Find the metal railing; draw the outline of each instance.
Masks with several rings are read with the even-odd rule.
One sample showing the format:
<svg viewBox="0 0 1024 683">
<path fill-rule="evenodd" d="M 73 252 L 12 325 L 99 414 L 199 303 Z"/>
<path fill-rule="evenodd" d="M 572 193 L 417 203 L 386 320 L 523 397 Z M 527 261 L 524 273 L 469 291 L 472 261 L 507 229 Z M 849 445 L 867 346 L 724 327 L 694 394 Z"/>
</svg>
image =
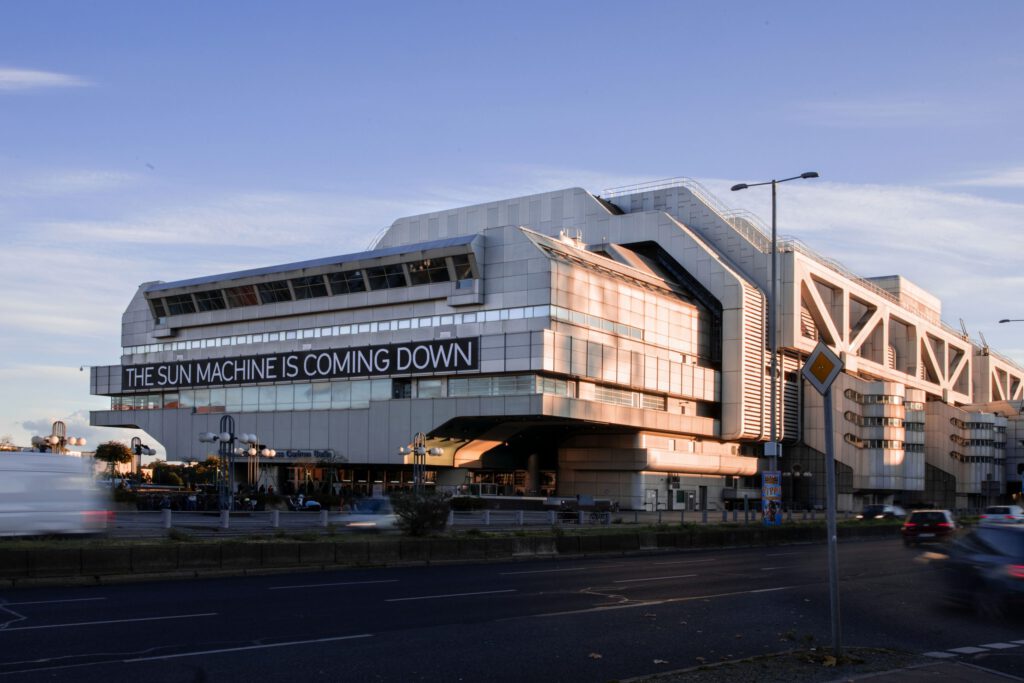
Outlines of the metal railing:
<svg viewBox="0 0 1024 683">
<path fill-rule="evenodd" d="M 613 513 L 592 511 L 536 510 L 479 510 L 477 511 L 450 511 L 448 523 L 449 528 L 516 528 L 530 526 L 599 525 L 610 525 Z"/>
</svg>

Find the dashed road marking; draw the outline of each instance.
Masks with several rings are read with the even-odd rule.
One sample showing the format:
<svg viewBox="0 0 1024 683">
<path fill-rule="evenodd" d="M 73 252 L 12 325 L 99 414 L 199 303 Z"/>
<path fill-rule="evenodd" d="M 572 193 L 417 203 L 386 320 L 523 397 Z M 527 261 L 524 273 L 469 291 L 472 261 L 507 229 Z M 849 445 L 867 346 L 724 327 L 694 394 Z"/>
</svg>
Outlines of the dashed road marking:
<svg viewBox="0 0 1024 683">
<path fill-rule="evenodd" d="M 1019 644 L 1007 643 L 991 643 L 982 645 L 981 647 L 998 650 L 1015 648 L 1019 646 Z"/>
<path fill-rule="evenodd" d="M 297 585 L 277 586 L 269 587 L 268 590 L 281 590 L 300 589 L 358 585 L 389 583 L 399 582 L 396 578 L 395 580 L 381 580 L 361 581 L 343 582 Z"/>
<path fill-rule="evenodd" d="M 927 657 L 938 658 L 940 659 L 945 658 L 952 658 L 958 656 L 950 652 L 940 651 L 935 651 L 931 652 L 922 653 Z"/>
<path fill-rule="evenodd" d="M 953 648 L 948 651 L 961 654 L 974 654 L 988 651 L 982 647 L 966 646 L 968 647 Z"/>
<path fill-rule="evenodd" d="M 86 626 L 91 626 L 139 622 L 158 621 L 180 619 L 190 619 L 200 617 L 218 616 L 218 613 L 198 613 L 196 614 L 187 614 L 158 617 L 131 618 L 84 622 L 15 627 L 0 630 L 0 633 L 7 633 L 15 631 L 20 631 L 46 629 L 66 628 Z"/>
<path fill-rule="evenodd" d="M 684 575 L 679 575 L 655 577 L 620 580 L 615 581 L 614 583 L 629 583 L 654 581 L 683 578 L 690 578 L 698 576 L 697 574 L 688 574 Z"/>
<path fill-rule="evenodd" d="M 437 599 L 453 597 L 474 596 L 517 592 L 516 589 L 509 589 L 505 590 L 500 590 L 486 591 L 462 593 L 434 595 L 387 599 L 385 602 L 396 602 L 420 600 Z"/>
</svg>

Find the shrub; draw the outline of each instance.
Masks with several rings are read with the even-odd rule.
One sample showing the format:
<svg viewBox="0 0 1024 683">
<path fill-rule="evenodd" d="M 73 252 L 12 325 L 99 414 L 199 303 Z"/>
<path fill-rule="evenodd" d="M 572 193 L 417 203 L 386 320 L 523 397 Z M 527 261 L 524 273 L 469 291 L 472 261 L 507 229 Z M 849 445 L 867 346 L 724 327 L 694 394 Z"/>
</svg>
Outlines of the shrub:
<svg viewBox="0 0 1024 683">
<path fill-rule="evenodd" d="M 474 511 L 486 508 L 486 501 L 482 498 L 467 496 L 458 496 L 450 499 L 450 506 L 453 511 Z"/>
<path fill-rule="evenodd" d="M 138 497 L 136 493 L 128 489 L 118 487 L 113 489 L 113 497 L 115 502 L 122 503 L 137 503 Z"/>
<path fill-rule="evenodd" d="M 449 497 L 443 494 L 427 493 L 404 492 L 391 495 L 391 503 L 397 518 L 397 526 L 405 534 L 411 536 L 422 536 L 441 531 L 446 527 L 450 506 Z"/>
</svg>

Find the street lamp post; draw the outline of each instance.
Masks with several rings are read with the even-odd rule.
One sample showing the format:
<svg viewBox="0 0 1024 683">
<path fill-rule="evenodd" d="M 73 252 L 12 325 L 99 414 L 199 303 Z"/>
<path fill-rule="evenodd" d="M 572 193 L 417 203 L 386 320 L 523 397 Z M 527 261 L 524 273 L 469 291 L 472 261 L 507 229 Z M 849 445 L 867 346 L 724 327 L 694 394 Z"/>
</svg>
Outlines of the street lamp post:
<svg viewBox="0 0 1024 683">
<path fill-rule="evenodd" d="M 439 456 L 443 453 L 442 449 L 436 447 L 428 449 L 426 447 L 426 436 L 422 431 L 414 435 L 413 440 L 409 447 L 404 446 L 399 448 L 399 454 L 403 455 L 412 454 L 413 458 L 413 472 L 414 492 L 418 495 L 422 492 L 425 476 L 425 469 L 426 457 L 428 454 L 432 456 Z"/>
<path fill-rule="evenodd" d="M 236 437 L 234 420 L 230 415 L 221 416 L 219 427 L 220 433 L 204 432 L 199 435 L 199 441 L 206 443 L 219 443 L 218 454 L 222 467 L 226 462 L 226 475 L 219 480 L 220 508 L 233 512 L 234 504 L 234 477 L 233 468 L 235 451 L 234 444 L 239 440 L 251 443 L 258 441 L 255 434 L 243 434 Z M 252 437 L 249 440 L 243 437 Z"/>
<path fill-rule="evenodd" d="M 141 473 L 141 456 L 146 455 L 155 455 L 156 451 L 143 443 L 140 437 L 136 436 L 131 438 L 131 449 L 136 458 L 136 460 L 133 466 L 134 473 Z"/>
<path fill-rule="evenodd" d="M 66 454 L 66 446 L 82 446 L 86 445 L 86 440 L 82 438 L 66 436 L 66 426 L 64 422 L 59 420 L 53 422 L 51 426 L 51 433 L 46 436 L 32 436 L 31 441 L 32 445 L 38 448 L 41 452 L 45 452 L 44 449 L 56 454 Z"/>
<path fill-rule="evenodd" d="M 769 290 L 769 303 L 768 330 L 770 354 L 770 440 L 764 450 L 769 457 L 769 471 L 776 471 L 780 447 L 777 438 L 777 346 L 777 294 L 776 290 L 777 270 L 777 254 L 776 187 L 780 183 L 798 179 L 808 179 L 820 177 L 817 172 L 805 172 L 797 176 L 755 183 L 740 183 L 732 186 L 730 191 L 737 191 L 753 187 L 770 184 L 772 188 L 771 259 Z"/>
</svg>

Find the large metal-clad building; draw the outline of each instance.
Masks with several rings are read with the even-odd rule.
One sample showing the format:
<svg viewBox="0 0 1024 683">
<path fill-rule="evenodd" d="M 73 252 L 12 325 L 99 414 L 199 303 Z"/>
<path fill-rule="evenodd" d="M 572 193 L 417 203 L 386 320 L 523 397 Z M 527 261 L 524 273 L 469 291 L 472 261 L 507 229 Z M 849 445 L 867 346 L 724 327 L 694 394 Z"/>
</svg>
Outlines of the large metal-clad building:
<svg viewBox="0 0 1024 683">
<path fill-rule="evenodd" d="M 771 242 L 754 216 L 729 211 L 694 182 L 679 180 L 607 192 L 600 196 L 575 188 L 397 219 L 370 251 L 179 281 L 143 283 L 123 315 L 120 365 L 92 368 L 91 393 L 111 397 L 110 409 L 91 413 L 94 425 L 141 428 L 166 448 L 171 460 L 203 459 L 211 452 L 197 435 L 216 431 L 224 414 L 276 452 L 272 472 L 280 491 L 322 478 L 325 467 L 341 472 L 340 484 L 357 492 L 408 486 L 413 475 L 410 457 L 398 451 L 420 433 L 426 438 L 428 478 L 439 487 L 474 482 L 506 495 L 584 495 L 612 499 L 629 509 L 720 509 L 745 496 L 756 498 L 770 416 L 767 328 Z M 822 399 L 801 381 L 801 363 L 821 340 L 840 355 L 846 367 L 832 391 L 840 508 L 868 502 L 919 502 L 967 508 L 1007 492 L 1007 474 L 1016 466 L 1017 423 L 1024 370 L 942 322 L 940 301 L 898 275 L 864 280 L 790 239 L 780 242 L 777 297 L 779 365 L 777 410 L 785 496 L 792 505 L 824 503 L 824 425 Z"/>
</svg>

